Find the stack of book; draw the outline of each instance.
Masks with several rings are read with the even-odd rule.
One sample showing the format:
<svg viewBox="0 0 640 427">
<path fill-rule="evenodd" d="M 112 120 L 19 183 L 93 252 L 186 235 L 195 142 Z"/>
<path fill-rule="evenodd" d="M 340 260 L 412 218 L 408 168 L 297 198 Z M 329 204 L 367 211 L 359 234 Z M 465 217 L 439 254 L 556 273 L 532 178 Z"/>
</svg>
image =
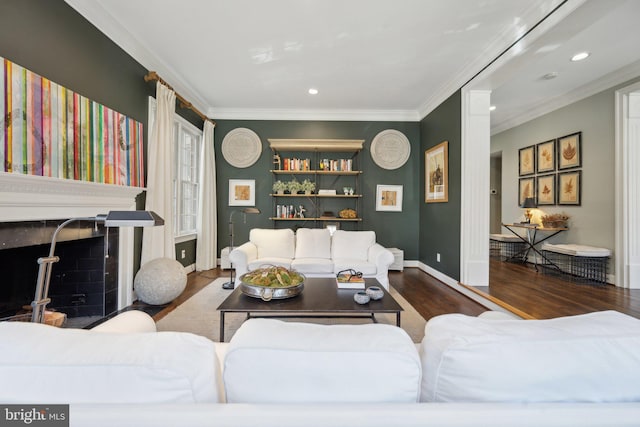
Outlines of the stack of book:
<svg viewBox="0 0 640 427">
<path fill-rule="evenodd" d="M 341 274 L 337 276 L 336 281 L 337 287 L 340 289 L 365 289 L 365 279 L 361 277 L 355 276 L 348 274 Z"/>
</svg>

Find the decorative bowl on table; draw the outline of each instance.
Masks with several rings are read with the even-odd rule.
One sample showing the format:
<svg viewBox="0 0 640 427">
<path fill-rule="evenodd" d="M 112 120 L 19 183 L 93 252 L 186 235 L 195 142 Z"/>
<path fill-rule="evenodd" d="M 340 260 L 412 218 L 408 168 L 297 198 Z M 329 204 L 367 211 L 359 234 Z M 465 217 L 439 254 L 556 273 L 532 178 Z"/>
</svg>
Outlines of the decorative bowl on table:
<svg viewBox="0 0 640 427">
<path fill-rule="evenodd" d="M 265 266 L 265 267 L 250 271 L 240 276 L 240 288 L 243 293 L 250 297 L 262 299 L 264 301 L 269 301 L 273 299 L 284 299 L 294 297 L 300 294 L 303 290 L 305 277 L 303 274 L 277 266 Z"/>
</svg>

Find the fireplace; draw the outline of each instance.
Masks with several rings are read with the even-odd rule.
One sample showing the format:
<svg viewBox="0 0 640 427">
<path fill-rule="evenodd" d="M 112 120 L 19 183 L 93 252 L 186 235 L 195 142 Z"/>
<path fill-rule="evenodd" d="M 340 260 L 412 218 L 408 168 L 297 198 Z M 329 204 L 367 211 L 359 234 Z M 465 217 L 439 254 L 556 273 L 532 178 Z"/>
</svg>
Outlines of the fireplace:
<svg viewBox="0 0 640 427">
<path fill-rule="evenodd" d="M 61 220 L 79 217 L 92 217 L 114 210 L 135 210 L 137 197 L 145 188 L 112 185 L 8 173 L 0 173 L 0 231 L 9 227 L 18 226 L 13 232 L 0 236 L 0 253 L 9 250 L 24 254 L 24 266 L 29 267 L 33 263 L 37 274 L 37 265 L 32 255 L 28 255 L 27 246 L 35 247 L 38 256 L 46 256 L 53 232 Z M 53 267 L 50 295 L 53 301 L 57 300 L 74 315 L 84 310 L 97 311 L 95 301 L 102 299 L 105 307 L 99 310 L 112 311 L 131 305 L 133 298 L 133 250 L 134 230 L 130 227 L 106 229 L 98 224 L 86 223 L 65 228 L 55 252 L 62 260 Z M 80 254 L 93 251 L 96 256 L 93 260 L 85 259 L 83 263 L 92 265 L 88 272 L 71 269 L 72 273 L 59 277 L 59 282 L 55 283 L 57 271 L 62 272 L 61 266 L 78 258 L 78 250 Z M 86 290 L 75 292 L 77 281 L 72 286 L 69 275 L 86 279 Z M 29 234 L 35 237 L 31 245 L 16 244 L 15 240 Z M 96 275 L 103 278 L 99 298 L 90 283 L 97 283 Z M 101 273 L 92 268 L 103 263 Z M 25 277 L 24 282 L 35 283 L 35 279 Z M 12 259 L 5 257 L 0 265 L 4 265 Z M 64 256 L 61 251 L 77 251 Z M 66 291 L 65 295 L 55 295 L 60 290 Z M 80 245 L 78 249 L 69 249 L 72 245 Z M 29 302 L 34 298 L 31 294 Z"/>
<path fill-rule="evenodd" d="M 60 257 L 60 262 L 53 264 L 49 294 L 51 301 L 46 308 L 65 313 L 68 318 L 89 317 L 102 317 L 117 310 L 118 276 L 118 233 L 107 229 L 95 222 L 83 221 L 66 230 L 56 247 L 56 255 Z M 0 223 L 0 241 L 5 243 L 0 251 L 0 265 L 2 273 L 2 284 L 0 288 L 0 319 L 17 315 L 24 312 L 24 306 L 28 306 L 34 298 L 38 269 L 37 258 L 49 255 L 50 237 L 60 221 L 28 221 L 12 223 Z"/>
</svg>

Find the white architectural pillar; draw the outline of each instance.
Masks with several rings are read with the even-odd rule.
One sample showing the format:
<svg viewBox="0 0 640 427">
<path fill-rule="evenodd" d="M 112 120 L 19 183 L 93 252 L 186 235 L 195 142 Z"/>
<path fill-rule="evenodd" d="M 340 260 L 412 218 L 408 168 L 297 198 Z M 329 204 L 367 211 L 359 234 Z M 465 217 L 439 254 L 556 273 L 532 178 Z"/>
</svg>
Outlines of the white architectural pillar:
<svg viewBox="0 0 640 427">
<path fill-rule="evenodd" d="M 640 288 L 640 190 L 640 170 L 638 166 L 640 162 L 640 85 L 636 84 L 616 92 L 616 224 L 615 281 L 617 286 L 628 288 Z"/>
<path fill-rule="evenodd" d="M 489 267 L 490 173 L 490 97 L 491 91 L 485 90 L 462 90 L 461 177 L 461 261 L 460 282 L 466 285 L 479 286 L 489 286 Z"/>
</svg>

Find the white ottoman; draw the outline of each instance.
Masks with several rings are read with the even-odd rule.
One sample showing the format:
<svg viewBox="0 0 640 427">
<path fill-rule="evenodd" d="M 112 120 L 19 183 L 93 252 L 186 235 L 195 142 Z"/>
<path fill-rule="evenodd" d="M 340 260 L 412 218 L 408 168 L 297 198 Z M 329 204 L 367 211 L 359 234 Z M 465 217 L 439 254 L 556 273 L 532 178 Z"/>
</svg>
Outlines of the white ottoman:
<svg viewBox="0 0 640 427">
<path fill-rule="evenodd" d="M 174 299 L 184 291 L 187 281 L 187 276 L 182 265 L 178 261 L 168 258 L 159 258 L 148 262 L 142 266 L 136 275 L 134 281 L 134 289 L 139 299 L 147 304 L 156 305 L 166 304 Z"/>
</svg>

